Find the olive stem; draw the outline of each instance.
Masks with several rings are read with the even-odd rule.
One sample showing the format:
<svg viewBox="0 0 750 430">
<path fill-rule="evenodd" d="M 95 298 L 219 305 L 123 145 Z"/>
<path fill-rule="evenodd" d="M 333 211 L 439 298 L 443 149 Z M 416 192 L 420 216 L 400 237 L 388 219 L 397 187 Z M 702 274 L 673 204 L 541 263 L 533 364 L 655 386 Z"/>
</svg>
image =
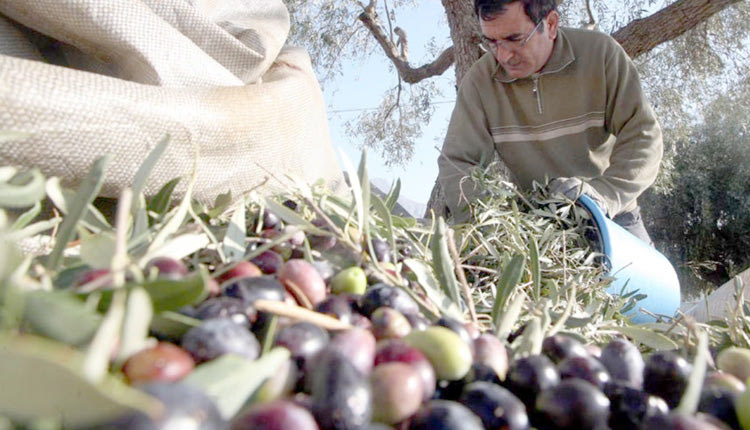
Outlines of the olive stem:
<svg viewBox="0 0 750 430">
<path fill-rule="evenodd" d="M 318 325 L 323 328 L 329 330 L 344 330 L 354 328 L 349 324 L 345 323 L 333 317 L 297 306 L 287 304 L 283 302 L 266 300 L 255 300 L 253 305 L 257 310 L 271 313 L 276 315 L 290 318 L 296 320 L 309 322 Z"/>
</svg>

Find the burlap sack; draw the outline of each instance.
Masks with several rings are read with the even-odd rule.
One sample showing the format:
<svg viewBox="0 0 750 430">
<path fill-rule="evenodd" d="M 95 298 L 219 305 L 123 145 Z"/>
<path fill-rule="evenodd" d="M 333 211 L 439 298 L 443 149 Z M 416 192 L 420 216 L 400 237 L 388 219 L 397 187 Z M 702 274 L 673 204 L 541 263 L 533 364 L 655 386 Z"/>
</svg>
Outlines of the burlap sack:
<svg viewBox="0 0 750 430">
<path fill-rule="evenodd" d="M 168 135 L 171 143 L 146 188 L 147 195 L 155 192 L 170 178 L 190 175 L 198 148 L 198 181 L 193 195 L 205 203 L 230 190 L 235 196 L 261 185 L 266 192 L 282 188 L 274 177 L 297 176 L 308 183 L 323 178 L 335 189 L 343 180 L 330 142 L 324 102 L 307 54 L 301 49 L 283 48 L 289 29 L 289 14 L 280 0 L 64 0 L 1 0 L 0 5 L 0 129 L 29 134 L 26 139 L 0 144 L 0 164 L 40 167 L 47 175 L 60 177 L 66 185 L 75 185 L 86 173 L 94 160 L 104 154 L 114 155 L 101 195 L 115 198 L 133 179 L 133 175 L 155 144 Z M 187 180 L 183 181 L 177 195 L 184 191 Z"/>
</svg>

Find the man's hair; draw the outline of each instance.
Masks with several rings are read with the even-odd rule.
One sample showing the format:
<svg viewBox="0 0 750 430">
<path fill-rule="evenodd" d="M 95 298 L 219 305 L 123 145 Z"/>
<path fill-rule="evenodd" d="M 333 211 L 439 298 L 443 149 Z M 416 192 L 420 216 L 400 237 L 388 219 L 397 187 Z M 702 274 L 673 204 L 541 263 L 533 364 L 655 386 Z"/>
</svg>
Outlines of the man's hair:
<svg viewBox="0 0 750 430">
<path fill-rule="evenodd" d="M 519 2 L 523 5 L 526 15 L 531 19 L 534 24 L 539 24 L 551 11 L 556 9 L 557 0 L 474 0 L 474 6 L 476 15 L 481 19 L 487 21 L 494 19 L 498 15 L 504 13 L 508 4 L 515 2 Z"/>
</svg>

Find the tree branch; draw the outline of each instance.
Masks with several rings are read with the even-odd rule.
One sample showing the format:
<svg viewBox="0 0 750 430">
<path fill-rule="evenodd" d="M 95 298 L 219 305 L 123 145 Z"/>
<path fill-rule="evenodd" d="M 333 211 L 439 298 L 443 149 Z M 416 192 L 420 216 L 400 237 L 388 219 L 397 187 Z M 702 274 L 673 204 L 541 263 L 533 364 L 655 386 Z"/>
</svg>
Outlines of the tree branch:
<svg viewBox="0 0 750 430">
<path fill-rule="evenodd" d="M 440 75 L 446 71 L 453 63 L 454 59 L 454 51 L 453 47 L 449 47 L 441 53 L 435 61 L 416 68 L 412 67 L 408 62 L 401 58 L 398 48 L 391 40 L 382 27 L 378 24 L 377 19 L 372 9 L 367 8 L 359 15 L 359 19 L 372 34 L 375 38 L 389 59 L 394 65 L 403 81 L 412 84 L 431 77 Z"/>
<path fill-rule="evenodd" d="M 622 46 L 632 59 L 648 52 L 660 44 L 673 40 L 727 7 L 743 0 L 679 0 L 647 17 L 633 21 L 624 27 L 616 31 L 612 35 Z"/>
</svg>

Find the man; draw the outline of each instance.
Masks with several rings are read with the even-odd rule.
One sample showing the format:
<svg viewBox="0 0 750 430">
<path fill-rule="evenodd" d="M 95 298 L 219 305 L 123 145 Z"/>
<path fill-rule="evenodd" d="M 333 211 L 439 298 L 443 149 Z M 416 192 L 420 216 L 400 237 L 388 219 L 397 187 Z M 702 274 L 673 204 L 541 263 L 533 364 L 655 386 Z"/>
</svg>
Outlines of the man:
<svg viewBox="0 0 750 430">
<path fill-rule="evenodd" d="M 656 178 L 663 151 L 661 132 L 657 119 L 642 91 L 635 66 L 621 47 L 609 36 L 600 32 L 559 27 L 559 16 L 555 0 L 475 0 L 475 10 L 479 19 L 484 47 L 489 52 L 475 63 L 462 80 L 439 162 L 439 180 L 447 198 L 448 207 L 455 221 L 464 222 L 469 220 L 468 203 L 480 192 L 467 176 L 473 167 L 483 167 L 492 161 L 496 152 L 512 173 L 518 186 L 523 189 L 530 189 L 534 181 L 544 184 L 551 178 L 548 189 L 575 199 L 581 194 L 589 195 L 613 220 L 649 244 L 650 240 L 643 225 L 636 199 Z"/>
</svg>

